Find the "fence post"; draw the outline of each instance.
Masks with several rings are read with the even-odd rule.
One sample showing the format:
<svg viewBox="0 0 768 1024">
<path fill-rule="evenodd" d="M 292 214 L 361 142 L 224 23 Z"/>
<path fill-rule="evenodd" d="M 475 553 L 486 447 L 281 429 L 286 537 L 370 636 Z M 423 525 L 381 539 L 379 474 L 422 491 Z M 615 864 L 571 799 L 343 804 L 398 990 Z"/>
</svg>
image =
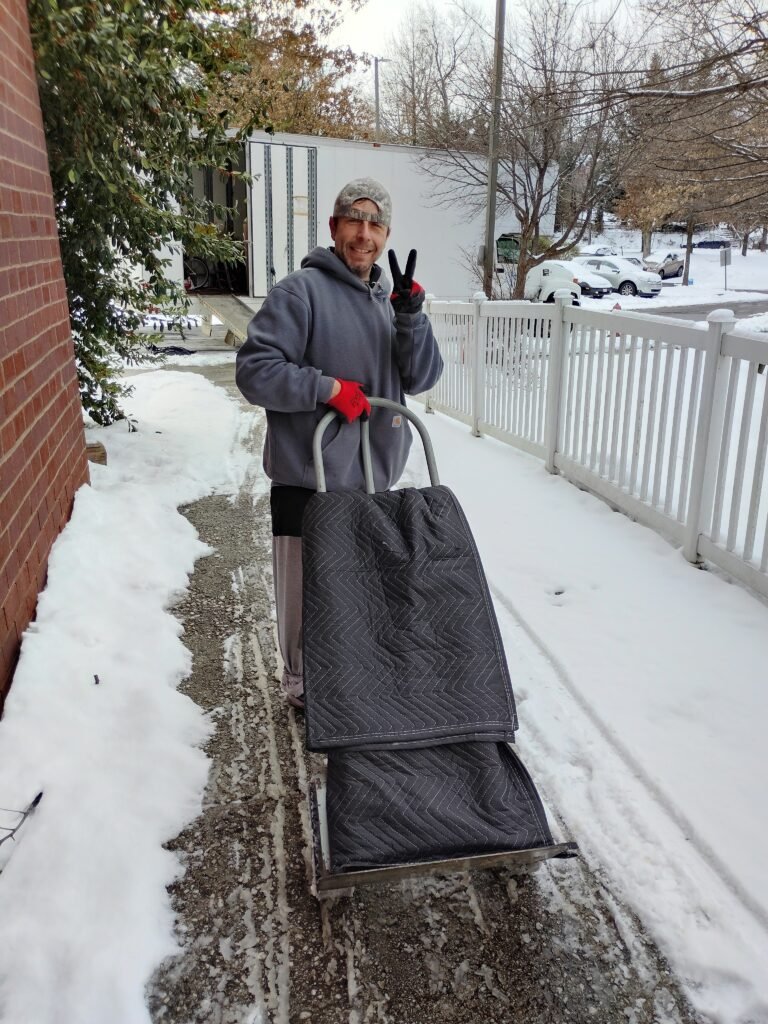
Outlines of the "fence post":
<svg viewBox="0 0 768 1024">
<path fill-rule="evenodd" d="M 725 399 L 725 376 L 721 371 L 722 360 L 721 355 L 722 337 L 735 321 L 734 311 L 727 309 L 716 309 L 708 315 L 708 334 L 695 443 L 683 554 L 687 560 L 693 563 L 698 562 L 698 541 L 705 523 L 711 515 L 720 440 L 723 423 Z"/>
<path fill-rule="evenodd" d="M 473 294 L 474 312 L 472 364 L 472 434 L 476 437 L 482 436 L 479 426 L 481 418 L 483 399 L 483 382 L 485 362 L 485 345 L 481 344 L 482 336 L 481 326 L 482 322 L 481 314 L 482 304 L 487 300 L 484 292 L 478 291 Z"/>
<path fill-rule="evenodd" d="M 431 293 L 427 293 L 425 297 L 425 312 L 427 317 L 431 319 L 431 311 L 432 303 L 435 299 L 435 295 Z M 434 409 L 432 405 L 432 394 L 434 389 L 430 389 L 425 397 L 425 413 L 434 414 Z"/>
<path fill-rule="evenodd" d="M 559 289 L 554 292 L 555 305 L 549 339 L 549 367 L 547 377 L 547 386 L 544 439 L 545 453 L 545 467 L 548 472 L 555 473 L 554 458 L 558 443 L 564 360 L 564 308 L 571 305 L 571 292 L 566 289 Z"/>
</svg>

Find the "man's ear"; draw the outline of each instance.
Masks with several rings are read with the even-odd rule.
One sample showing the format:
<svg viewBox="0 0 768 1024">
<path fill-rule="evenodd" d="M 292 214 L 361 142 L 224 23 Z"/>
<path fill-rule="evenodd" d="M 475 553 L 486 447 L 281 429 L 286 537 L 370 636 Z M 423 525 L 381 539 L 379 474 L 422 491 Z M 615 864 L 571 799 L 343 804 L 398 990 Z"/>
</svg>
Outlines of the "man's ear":
<svg viewBox="0 0 768 1024">
<path fill-rule="evenodd" d="M 336 228 L 336 218 L 332 216 L 329 219 L 329 228 L 332 240 L 336 241 L 335 240 Z"/>
<path fill-rule="evenodd" d="M 388 225 L 387 230 L 387 237 L 386 235 L 387 240 L 388 240 L 391 234 L 391 229 Z"/>
</svg>

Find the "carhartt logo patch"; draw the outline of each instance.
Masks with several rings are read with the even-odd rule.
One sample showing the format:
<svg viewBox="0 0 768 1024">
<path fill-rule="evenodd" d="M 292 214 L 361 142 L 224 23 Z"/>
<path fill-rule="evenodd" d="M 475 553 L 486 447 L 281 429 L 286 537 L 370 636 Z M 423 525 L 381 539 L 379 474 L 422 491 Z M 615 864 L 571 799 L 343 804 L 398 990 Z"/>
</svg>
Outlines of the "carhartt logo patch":
<svg viewBox="0 0 768 1024">
<path fill-rule="evenodd" d="M 402 416 L 398 414 L 398 415 L 393 416 L 392 421 L 392 428 L 400 428 L 402 425 Z"/>
</svg>

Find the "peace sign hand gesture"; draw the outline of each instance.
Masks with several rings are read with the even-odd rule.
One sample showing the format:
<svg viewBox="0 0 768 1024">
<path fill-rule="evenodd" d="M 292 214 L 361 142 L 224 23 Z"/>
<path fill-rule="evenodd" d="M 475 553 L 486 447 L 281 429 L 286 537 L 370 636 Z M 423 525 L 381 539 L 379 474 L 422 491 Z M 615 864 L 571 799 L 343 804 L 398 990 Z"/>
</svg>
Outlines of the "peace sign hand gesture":
<svg viewBox="0 0 768 1024">
<path fill-rule="evenodd" d="M 388 256 L 392 279 L 393 289 L 389 299 L 396 313 L 416 314 L 420 312 L 425 298 L 425 292 L 421 285 L 413 280 L 413 276 L 416 263 L 417 251 L 413 248 L 409 254 L 404 273 L 401 272 L 394 250 L 388 250 Z"/>
</svg>

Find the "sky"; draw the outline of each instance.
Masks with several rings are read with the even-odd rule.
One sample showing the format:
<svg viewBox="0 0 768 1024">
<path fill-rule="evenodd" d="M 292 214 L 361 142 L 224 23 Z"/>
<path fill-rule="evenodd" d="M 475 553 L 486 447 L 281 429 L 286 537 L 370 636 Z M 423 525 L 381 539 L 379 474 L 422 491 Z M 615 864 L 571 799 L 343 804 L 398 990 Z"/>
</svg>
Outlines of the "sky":
<svg viewBox="0 0 768 1024">
<path fill-rule="evenodd" d="M 517 746 L 549 808 L 618 901 L 635 912 L 667 956 L 695 1006 L 718 1024 L 768 1023 L 768 880 L 763 865 L 768 833 L 764 788 L 768 606 L 717 573 L 696 571 L 671 544 L 545 469 L 539 461 L 490 438 L 477 440 L 464 425 L 437 414 L 426 418 L 442 479 L 458 495 L 473 531 L 496 605 L 521 720 Z M 172 608 L 199 560 L 211 554 L 176 507 L 210 494 L 234 495 L 247 479 L 254 498 L 266 492 L 259 456 L 241 446 L 260 410 L 244 409 L 197 373 L 176 373 L 172 367 L 135 376 L 128 411 L 142 429 L 128 434 L 124 423 L 87 431 L 107 446 L 108 466 L 91 466 L 92 484 L 79 489 L 71 520 L 54 546 L 36 620 L 25 634 L 19 665 L 0 725 L 0 806 L 22 808 L 42 789 L 45 797 L 15 842 L 0 846 L 0 1020 L 5 1024 L 149 1024 L 144 987 L 161 960 L 177 950 L 167 886 L 181 874 L 180 862 L 163 846 L 199 813 L 209 768 L 203 749 L 213 721 L 176 688 L 190 670 L 190 655 Z M 428 481 L 416 444 L 403 483 L 420 487 Z M 16 819 L 5 811 L 0 824 L 10 828 Z"/>
<path fill-rule="evenodd" d="M 405 18 L 415 7 L 413 0 L 369 0 L 358 13 L 349 13 L 341 25 L 330 38 L 331 45 L 350 46 L 355 52 L 367 54 L 372 57 L 386 57 L 390 42 Z M 496 5 L 495 0 L 477 0 L 477 6 L 487 13 L 489 26 L 494 24 Z M 380 82 L 386 74 L 386 63 L 379 67 Z M 373 66 L 370 68 L 370 90 L 373 94 Z M 448 4 L 442 3 L 437 5 L 444 9 Z"/>
<path fill-rule="evenodd" d="M 386 58 L 393 37 L 406 17 L 418 4 L 418 0 L 369 0 L 360 11 L 347 14 L 340 26 L 328 39 L 332 45 L 349 46 L 357 53 Z M 654 37 L 659 31 L 668 37 L 670 30 L 666 23 L 660 30 L 654 27 L 647 17 L 638 18 L 631 8 L 611 0 L 590 0 L 587 4 L 574 0 L 584 14 L 590 13 L 595 20 L 601 20 L 610 13 L 616 24 L 621 24 L 629 38 L 633 39 L 643 53 L 651 51 Z M 494 33 L 497 5 L 496 0 L 466 0 L 470 5 L 478 10 L 490 34 Z M 530 5 L 520 0 L 506 0 L 508 43 L 511 21 L 516 11 L 521 15 L 528 12 Z M 374 72 L 372 63 L 366 79 L 365 73 L 359 78 L 372 97 L 374 90 L 373 80 Z M 447 11 L 453 5 L 450 0 L 424 0 L 428 5 L 431 1 L 440 11 Z M 385 80 L 387 64 L 379 66 L 380 82 Z"/>
</svg>

